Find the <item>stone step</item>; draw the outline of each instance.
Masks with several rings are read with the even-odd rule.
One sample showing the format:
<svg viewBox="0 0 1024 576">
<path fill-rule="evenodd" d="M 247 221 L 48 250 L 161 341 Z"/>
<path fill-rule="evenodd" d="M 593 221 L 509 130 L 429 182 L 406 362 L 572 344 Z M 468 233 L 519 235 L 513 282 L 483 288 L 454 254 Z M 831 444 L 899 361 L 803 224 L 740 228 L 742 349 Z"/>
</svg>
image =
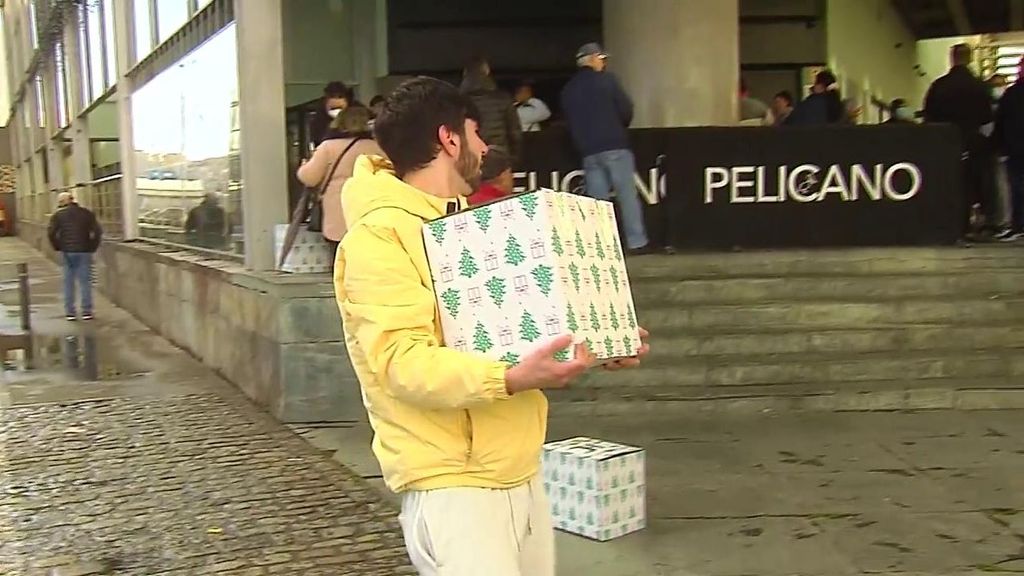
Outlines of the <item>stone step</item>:
<svg viewBox="0 0 1024 576">
<path fill-rule="evenodd" d="M 675 279 L 749 277 L 819 276 L 839 275 L 844 276 L 898 274 L 942 274 L 956 272 L 993 271 L 1024 268 L 1024 245 L 980 245 L 970 249 L 958 248 L 867 248 L 863 249 L 762 251 L 727 253 L 698 253 L 667 256 L 656 255 L 631 258 L 628 263 L 630 278 L 634 281 L 646 279 Z"/>
<path fill-rule="evenodd" d="M 964 325 L 1006 324 L 1024 322 L 1024 298 L 953 299 L 925 299 L 873 302 L 793 302 L 750 305 L 719 305 L 695 306 L 667 309 L 637 307 L 641 324 L 649 330 L 661 334 L 685 334 L 697 331 L 713 330 L 723 332 L 732 330 L 749 331 L 776 326 L 827 329 L 845 329 L 898 327 L 909 324 Z"/>
<path fill-rule="evenodd" d="M 799 410 L 855 411 L 968 409 L 1024 409 L 1024 390 L 1015 381 L 1004 378 L 937 378 L 921 381 L 893 380 L 813 383 L 766 386 L 736 387 L 687 387 L 656 385 L 623 385 L 613 388 L 587 388 L 579 386 L 564 390 L 548 392 L 551 416 L 579 416 L 628 415 L 641 418 L 646 414 L 662 413 L 682 417 L 689 414 L 726 413 L 758 413 Z"/>
<path fill-rule="evenodd" d="M 763 386 L 814 383 L 831 383 L 882 380 L 900 380 L 905 381 L 957 378 L 993 378 L 1008 379 L 1008 384 L 1019 385 L 1024 375 L 1024 349 L 987 349 L 966 351 L 929 350 L 908 352 L 894 351 L 855 354 L 843 353 L 834 354 L 814 353 L 777 354 L 758 356 L 716 355 L 682 357 L 651 356 L 641 368 L 617 373 L 593 372 L 584 376 L 578 386 L 583 388 L 610 389 L 651 386 L 689 387 L 726 386 Z"/>
<path fill-rule="evenodd" d="M 960 272 L 947 274 L 814 277 L 803 276 L 767 278 L 717 278 L 681 280 L 669 278 L 643 279 L 633 282 L 633 294 L 638 310 L 695 305 L 760 303 L 803 301 L 848 301 L 867 302 L 946 297 L 954 298 L 1024 296 L 1024 268 L 980 273 Z"/>
<path fill-rule="evenodd" d="M 852 354 L 882 352 L 940 350 L 954 351 L 988 349 L 1024 349 L 1024 329 L 1018 325 L 980 326 L 968 327 L 960 326 L 906 325 L 900 327 L 876 329 L 824 330 L 801 330 L 797 328 L 775 327 L 771 330 L 742 333 L 695 333 L 657 338 L 649 359 L 652 363 L 665 364 L 682 361 L 685 357 L 704 356 L 751 356 L 777 354 Z"/>
</svg>

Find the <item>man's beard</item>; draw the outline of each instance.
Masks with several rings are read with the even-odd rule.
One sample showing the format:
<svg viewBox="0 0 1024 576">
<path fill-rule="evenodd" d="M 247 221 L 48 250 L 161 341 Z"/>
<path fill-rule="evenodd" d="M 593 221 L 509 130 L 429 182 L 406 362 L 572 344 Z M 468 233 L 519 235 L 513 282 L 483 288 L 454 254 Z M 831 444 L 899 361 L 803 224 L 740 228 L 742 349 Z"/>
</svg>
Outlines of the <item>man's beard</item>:
<svg viewBox="0 0 1024 576">
<path fill-rule="evenodd" d="M 481 171 L 481 161 L 479 157 L 470 152 L 466 145 L 461 150 L 455 165 L 456 170 L 461 179 L 466 183 L 468 190 L 464 195 L 468 196 L 476 192 L 480 185 L 482 176 Z"/>
</svg>

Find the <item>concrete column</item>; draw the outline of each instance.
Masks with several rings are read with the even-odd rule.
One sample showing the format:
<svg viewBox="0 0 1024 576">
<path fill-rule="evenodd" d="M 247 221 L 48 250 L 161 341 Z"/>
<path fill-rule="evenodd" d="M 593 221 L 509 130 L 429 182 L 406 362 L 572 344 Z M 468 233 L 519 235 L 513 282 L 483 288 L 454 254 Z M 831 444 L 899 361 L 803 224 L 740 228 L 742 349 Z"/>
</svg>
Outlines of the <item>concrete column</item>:
<svg viewBox="0 0 1024 576">
<path fill-rule="evenodd" d="M 133 2 L 113 2 L 114 10 L 117 83 L 117 95 L 116 99 L 118 126 L 119 154 L 121 161 L 121 210 L 123 226 L 123 239 L 129 240 L 138 238 L 138 209 L 132 112 L 132 96 L 135 88 L 132 81 L 127 75 L 130 68 L 134 51 L 134 31 Z M 88 131 L 86 131 L 86 145 L 88 145 Z"/>
<path fill-rule="evenodd" d="M 603 27 L 605 49 L 610 52 L 609 70 L 617 74 L 636 105 L 633 127 L 668 127 L 736 124 L 738 119 L 739 47 L 739 21 L 738 0 L 604 0 Z"/>
<path fill-rule="evenodd" d="M 288 190 L 287 161 L 282 141 L 286 134 L 284 57 L 283 48 L 282 0 L 235 0 L 234 5 L 237 26 L 241 170 L 243 184 L 242 201 L 245 242 L 245 261 L 247 268 L 260 271 L 275 269 L 274 246 L 274 226 L 288 222 Z"/>
<path fill-rule="evenodd" d="M 369 104 L 370 99 L 379 92 L 377 85 L 378 78 L 387 75 L 386 12 L 386 2 L 382 0 L 357 0 L 348 4 L 352 25 L 352 79 L 358 83 L 358 95 L 363 104 Z"/>
</svg>

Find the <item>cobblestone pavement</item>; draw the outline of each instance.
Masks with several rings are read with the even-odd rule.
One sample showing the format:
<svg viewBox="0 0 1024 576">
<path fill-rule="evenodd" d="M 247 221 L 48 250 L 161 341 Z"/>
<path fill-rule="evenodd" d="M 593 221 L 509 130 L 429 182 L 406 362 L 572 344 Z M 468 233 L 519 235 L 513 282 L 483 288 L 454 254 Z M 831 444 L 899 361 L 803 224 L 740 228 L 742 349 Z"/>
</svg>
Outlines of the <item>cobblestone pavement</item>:
<svg viewBox="0 0 1024 576">
<path fill-rule="evenodd" d="M 89 381 L 82 381 L 79 372 L 64 365 L 23 372 L 7 370 L 0 384 L 0 574 L 6 576 L 133 575 L 394 575 L 411 574 L 398 528 L 395 508 L 363 480 L 248 403 L 232 387 L 120 311 L 100 301 L 97 325 L 72 325 L 58 319 L 55 268 L 35 257 L 31 263 L 38 302 L 50 302 L 35 309 L 38 353 L 45 361 L 50 344 L 94 338 L 100 371 Z M 26 256 L 24 245 L 0 240 L 0 260 Z M 0 301 L 9 308 L 9 288 L 0 289 Z"/>
</svg>

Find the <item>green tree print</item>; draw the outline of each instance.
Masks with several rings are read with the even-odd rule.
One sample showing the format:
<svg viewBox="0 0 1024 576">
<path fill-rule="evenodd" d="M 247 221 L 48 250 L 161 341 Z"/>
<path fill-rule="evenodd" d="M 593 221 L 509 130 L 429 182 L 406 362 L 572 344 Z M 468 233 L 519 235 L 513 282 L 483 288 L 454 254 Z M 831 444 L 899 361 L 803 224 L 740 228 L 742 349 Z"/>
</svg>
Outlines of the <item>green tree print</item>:
<svg viewBox="0 0 1024 576">
<path fill-rule="evenodd" d="M 530 193 L 519 196 L 519 200 L 521 207 L 528 218 L 532 220 L 535 216 L 537 212 L 538 202 L 537 194 L 533 193 Z"/>
<path fill-rule="evenodd" d="M 482 323 L 478 322 L 475 328 L 473 340 L 474 344 L 473 349 L 482 353 L 486 353 L 492 349 L 494 345 L 492 340 L 484 325 Z"/>
<path fill-rule="evenodd" d="M 569 353 L 568 349 L 562 349 L 554 354 L 554 359 L 560 362 L 569 362 Z"/>
<path fill-rule="evenodd" d="M 453 319 L 457 319 L 461 304 L 461 298 L 459 292 L 454 289 L 450 288 L 441 294 L 441 299 L 447 311 Z"/>
<path fill-rule="evenodd" d="M 575 263 L 570 263 L 569 270 L 571 279 L 573 283 L 575 291 L 579 294 L 581 287 L 581 278 L 579 269 Z"/>
<path fill-rule="evenodd" d="M 483 232 L 487 232 L 489 228 L 491 220 L 491 207 L 482 207 L 471 211 L 472 214 L 478 226 Z"/>
<path fill-rule="evenodd" d="M 517 366 L 520 362 L 520 356 L 512 352 L 508 352 L 502 356 L 499 361 L 503 362 L 511 366 Z"/>
<path fill-rule="evenodd" d="M 496 306 L 501 307 L 504 302 L 506 294 L 506 284 L 504 279 L 499 277 L 493 277 L 484 284 L 491 298 L 494 302 Z"/>
<path fill-rule="evenodd" d="M 521 246 L 514 236 L 511 235 L 507 238 L 505 250 L 505 262 L 510 265 L 520 265 L 526 258 Z"/>
<path fill-rule="evenodd" d="M 584 342 L 586 345 L 588 350 L 592 352 L 596 351 L 595 350 L 594 344 L 592 340 L 588 337 L 589 338 L 586 338 Z"/>
<path fill-rule="evenodd" d="M 600 331 L 601 327 L 600 319 L 595 304 L 591 302 L 590 307 L 590 312 L 589 317 L 591 325 L 591 329 L 596 332 L 596 331 Z"/>
<path fill-rule="evenodd" d="M 569 304 L 567 314 L 567 325 L 568 329 L 572 332 L 576 332 L 579 327 L 576 316 L 575 312 L 571 304 Z"/>
<path fill-rule="evenodd" d="M 613 339 L 609 336 L 607 336 L 604 341 L 605 349 L 607 356 L 610 357 L 614 355 L 614 343 Z"/>
<path fill-rule="evenodd" d="M 459 264 L 460 275 L 467 278 L 472 278 L 479 272 L 479 268 L 473 256 L 467 248 L 463 248 Z"/>
<path fill-rule="evenodd" d="M 552 229 L 552 238 L 553 250 L 556 255 L 560 256 L 564 255 L 564 248 L 559 234 L 557 229 Z"/>
<path fill-rule="evenodd" d="M 434 220 L 427 224 L 429 230 L 437 243 L 440 244 L 443 242 L 447 228 L 445 222 L 438 220 Z"/>
<path fill-rule="evenodd" d="M 597 293 L 601 293 L 601 284 L 602 286 L 600 271 L 596 264 L 592 264 L 590 268 L 591 275 L 594 285 L 594 287 Z"/>
<path fill-rule="evenodd" d="M 550 266 L 540 265 L 532 270 L 532 274 L 542 293 L 547 297 L 550 293 L 554 279 L 553 274 L 553 270 Z"/>
<path fill-rule="evenodd" d="M 620 324 L 617 311 L 613 303 L 612 305 L 611 303 L 609 311 L 610 324 L 614 330 L 618 330 L 620 328 Z"/>
<path fill-rule="evenodd" d="M 636 329 L 637 325 L 632 306 L 627 307 L 627 317 L 628 325 L 630 329 Z"/>
<path fill-rule="evenodd" d="M 574 242 L 576 250 L 577 255 L 582 258 L 586 256 L 586 251 L 582 236 L 578 230 L 575 233 L 575 237 Z"/>
<path fill-rule="evenodd" d="M 520 324 L 520 338 L 528 342 L 535 342 L 541 335 L 538 327 L 532 315 L 528 312 L 524 312 Z"/>
<path fill-rule="evenodd" d="M 606 254 L 601 240 L 600 233 L 595 233 L 595 240 L 596 254 L 599 260 L 605 260 Z"/>
<path fill-rule="evenodd" d="M 633 347 L 633 340 L 629 336 L 625 336 L 622 340 L 623 344 L 624 344 L 625 350 L 627 356 L 633 356 L 636 354 L 636 350 Z"/>
<path fill-rule="evenodd" d="M 618 271 L 616 265 L 609 266 L 609 273 L 612 281 L 612 285 L 616 292 L 619 293 L 621 289 L 619 283 Z"/>
</svg>

